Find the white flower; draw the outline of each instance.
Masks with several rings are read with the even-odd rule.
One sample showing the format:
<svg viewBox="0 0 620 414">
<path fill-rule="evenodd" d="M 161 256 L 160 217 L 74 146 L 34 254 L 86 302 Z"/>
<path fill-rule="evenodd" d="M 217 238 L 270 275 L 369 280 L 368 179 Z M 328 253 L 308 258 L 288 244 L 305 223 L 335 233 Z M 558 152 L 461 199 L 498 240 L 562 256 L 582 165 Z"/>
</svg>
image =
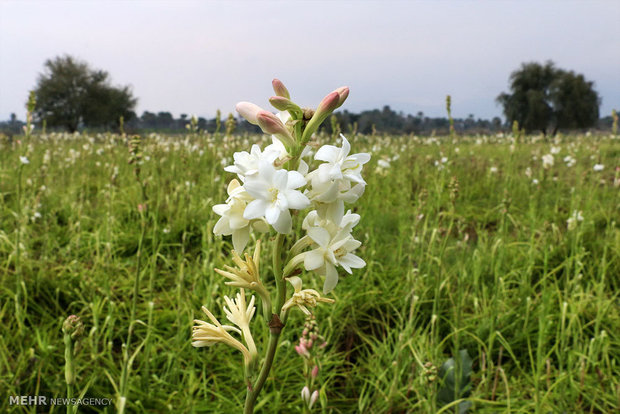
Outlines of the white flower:
<svg viewBox="0 0 620 414">
<path fill-rule="evenodd" d="M 575 165 L 576 161 L 572 156 L 568 155 L 563 159 L 566 164 L 567 167 L 571 167 Z"/>
<path fill-rule="evenodd" d="M 554 158 L 552 154 L 547 154 L 543 156 L 542 155 L 543 168 L 547 169 L 553 166 L 554 164 Z"/>
<path fill-rule="evenodd" d="M 302 209 L 310 206 L 310 200 L 296 189 L 306 184 L 306 180 L 298 171 L 276 170 L 274 166 L 265 160 L 260 161 L 257 174 L 247 178 L 244 187 L 247 192 L 256 199 L 248 204 L 243 214 L 244 219 L 256 219 L 265 217 L 267 222 L 273 226 L 280 233 L 286 234 L 292 230 L 292 221 L 289 209 Z"/>
<path fill-rule="evenodd" d="M 326 276 L 323 291 L 325 294 L 331 291 L 336 285 L 338 281 L 338 273 L 335 266 L 341 266 L 350 274 L 352 273 L 351 268 L 363 268 L 366 264 L 363 259 L 351 253 L 359 247 L 361 243 L 353 238 L 347 228 L 337 232 L 335 236 L 330 235 L 329 231 L 321 227 L 312 227 L 307 230 L 308 236 L 317 244 L 315 249 L 305 253 L 304 258 L 304 266 L 307 271 L 314 270 L 318 273 Z"/>
<path fill-rule="evenodd" d="M 315 403 L 317 400 L 319 395 L 318 390 L 315 390 L 311 395 L 309 389 L 306 385 L 302 390 L 301 395 L 302 400 L 305 402 L 308 407 L 308 409 L 312 409 L 312 407 Z"/>
<path fill-rule="evenodd" d="M 255 296 L 251 297 L 249 304 L 246 305 L 245 294 L 244 289 L 240 289 L 240 293 L 236 294 L 236 301 L 224 295 L 224 299 L 227 305 L 223 308 L 228 320 L 238 326 L 241 330 L 244 339 L 248 347 L 249 353 L 253 359 L 257 354 L 257 350 L 249 327 L 250 322 L 257 308 L 254 306 L 255 300 Z"/>
<path fill-rule="evenodd" d="M 390 168 L 390 162 L 386 160 L 382 159 L 379 159 L 377 163 L 378 167 L 383 168 L 385 169 Z"/>
<path fill-rule="evenodd" d="M 221 217 L 216 224 L 213 229 L 214 234 L 227 236 L 232 234 L 233 246 L 236 251 L 242 253 L 250 238 L 250 220 L 244 217 L 244 212 L 248 203 L 253 199 L 245 190 L 235 178 L 230 183 L 227 190 L 229 197 L 226 204 L 220 204 L 213 206 L 213 211 Z M 253 222 L 255 228 L 260 231 L 266 231 L 266 228 L 261 228 L 260 222 Z"/>
<path fill-rule="evenodd" d="M 260 148 L 257 144 L 252 145 L 250 153 L 244 151 L 240 152 L 236 152 L 233 154 L 234 164 L 224 168 L 226 172 L 236 173 L 241 180 L 245 182 L 245 177 L 254 175 L 258 173 L 258 167 L 260 160 L 264 159 L 269 162 L 272 163 L 281 155 L 277 149 L 267 147 L 265 151 L 261 152 Z"/>
<path fill-rule="evenodd" d="M 327 162 L 320 165 L 317 170 L 317 174 L 322 182 L 326 182 L 330 180 L 346 179 L 354 183 L 366 184 L 361 175 L 362 166 L 370 160 L 370 155 L 366 153 L 362 153 L 351 155 L 349 153 L 351 148 L 349 143 L 345 136 L 341 134 L 342 142 L 342 148 L 329 145 L 325 145 L 320 148 L 315 155 L 314 159 Z"/>
<path fill-rule="evenodd" d="M 306 289 L 302 290 L 302 281 L 298 276 L 293 276 L 285 279 L 294 287 L 294 293 L 290 299 L 283 305 L 282 310 L 284 311 L 294 306 L 299 307 L 306 315 L 310 315 L 311 313 L 307 307 L 316 307 L 317 302 L 334 303 L 334 299 L 323 298 L 315 289 Z"/>
<path fill-rule="evenodd" d="M 29 164 L 30 162 L 26 156 L 19 156 L 20 162 L 23 164 Z"/>
<path fill-rule="evenodd" d="M 572 214 L 567 220 L 567 228 L 568 230 L 572 230 L 576 228 L 578 222 L 582 222 L 584 219 L 581 211 L 574 210 Z"/>
<path fill-rule="evenodd" d="M 224 343 L 241 351 L 244 357 L 245 364 L 249 365 L 253 357 L 247 347 L 227 332 L 232 331 L 241 334 L 240 330 L 232 326 L 226 325 L 221 325 L 220 323 L 207 308 L 203 306 L 202 310 L 208 317 L 212 323 L 210 323 L 200 320 L 193 320 L 197 325 L 193 327 L 192 334 L 192 346 L 197 347 L 201 347 L 210 346 L 217 343 Z"/>
<path fill-rule="evenodd" d="M 593 166 L 593 170 L 597 172 L 602 171 L 604 169 L 604 165 L 602 164 L 596 164 Z"/>
<path fill-rule="evenodd" d="M 551 146 L 550 151 L 551 154 L 560 154 L 558 153 L 562 150 L 560 149 L 562 148 L 558 147 Z"/>
<path fill-rule="evenodd" d="M 490 173 L 496 173 L 498 172 L 498 168 L 494 166 L 493 166 L 491 167 L 490 168 Z"/>
</svg>

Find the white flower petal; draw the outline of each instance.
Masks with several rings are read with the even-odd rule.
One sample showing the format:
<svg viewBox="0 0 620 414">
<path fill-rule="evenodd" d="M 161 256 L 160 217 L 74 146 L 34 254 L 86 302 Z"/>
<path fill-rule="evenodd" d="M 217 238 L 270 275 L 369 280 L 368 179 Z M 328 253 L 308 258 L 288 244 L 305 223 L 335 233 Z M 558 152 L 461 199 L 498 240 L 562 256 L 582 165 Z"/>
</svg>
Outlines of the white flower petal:
<svg viewBox="0 0 620 414">
<path fill-rule="evenodd" d="M 232 238 L 234 250 L 241 254 L 244 250 L 249 240 L 250 236 L 249 227 L 245 227 L 245 228 L 232 231 Z"/>
<path fill-rule="evenodd" d="M 348 253 L 348 254 L 340 258 L 339 257 L 339 262 L 344 268 L 345 263 L 348 267 L 355 268 L 361 268 L 365 267 L 366 263 L 364 260 L 357 256 L 351 253 Z M 348 273 L 351 273 L 350 269 Z"/>
<path fill-rule="evenodd" d="M 326 261 L 326 275 L 324 284 L 323 289 L 323 293 L 326 294 L 332 291 L 338 282 L 338 273 L 335 267 L 330 263 Z"/>
<path fill-rule="evenodd" d="M 254 200 L 247 205 L 244 211 L 243 217 L 247 219 L 255 219 L 263 217 L 267 208 L 268 204 L 266 201 L 258 199 L 260 200 Z"/>
<path fill-rule="evenodd" d="M 285 279 L 293 286 L 295 293 L 298 293 L 300 290 L 301 292 L 302 284 L 302 279 L 296 276 L 292 276 Z"/>
<path fill-rule="evenodd" d="M 287 184 L 289 175 L 288 175 L 286 170 L 277 170 L 273 176 L 273 186 L 279 190 L 283 190 L 287 188 Z"/>
<path fill-rule="evenodd" d="M 289 189 L 296 189 L 302 186 L 304 186 L 307 182 L 303 175 L 300 173 L 296 171 L 288 171 L 288 175 L 287 180 L 288 178 L 287 187 Z"/>
<path fill-rule="evenodd" d="M 229 221 L 227 217 L 221 217 L 216 224 L 213 229 L 214 234 L 219 235 L 229 235 L 232 233 L 232 229 L 230 228 Z"/>
<path fill-rule="evenodd" d="M 265 217 L 268 223 L 273 225 L 278 219 L 283 211 L 274 203 L 272 203 L 267 205 L 265 212 Z"/>
<path fill-rule="evenodd" d="M 309 271 L 317 269 L 325 264 L 323 252 L 321 249 L 316 249 L 305 253 L 304 261 L 304 265 L 305 269 Z"/>
<path fill-rule="evenodd" d="M 314 157 L 317 160 L 333 163 L 336 162 L 340 153 L 340 148 L 330 145 L 323 145 L 316 153 Z"/>
<path fill-rule="evenodd" d="M 331 240 L 331 237 L 329 233 L 326 229 L 319 227 L 310 227 L 307 231 L 309 237 L 318 244 L 322 248 L 326 249 Z"/>
<path fill-rule="evenodd" d="M 272 224 L 276 231 L 282 234 L 287 234 L 291 232 L 292 226 L 292 221 L 290 213 L 288 209 L 280 212 L 278 220 Z"/>
<path fill-rule="evenodd" d="M 310 200 L 304 195 L 300 192 L 296 190 L 288 190 L 285 194 L 288 204 L 289 208 L 300 210 L 305 208 L 310 205 Z"/>
</svg>

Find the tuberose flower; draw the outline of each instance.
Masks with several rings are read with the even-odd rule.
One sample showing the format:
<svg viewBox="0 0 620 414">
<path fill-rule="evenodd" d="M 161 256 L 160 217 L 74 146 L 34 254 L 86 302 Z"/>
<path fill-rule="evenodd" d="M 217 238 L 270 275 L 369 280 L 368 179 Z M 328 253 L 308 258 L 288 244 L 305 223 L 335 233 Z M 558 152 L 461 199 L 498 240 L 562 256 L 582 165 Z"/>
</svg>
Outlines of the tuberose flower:
<svg viewBox="0 0 620 414">
<path fill-rule="evenodd" d="M 235 178 L 229 184 L 227 190 L 229 197 L 226 204 L 219 204 L 212 207 L 213 211 L 218 215 L 222 216 L 215 225 L 213 229 L 214 234 L 227 236 L 232 235 L 234 249 L 239 252 L 243 251 L 249 240 L 250 234 L 250 219 L 244 217 L 244 212 L 248 203 L 253 199 L 245 190 Z M 257 230 L 263 230 L 258 222 Z"/>
<path fill-rule="evenodd" d="M 211 346 L 217 343 L 223 343 L 241 351 L 244 357 L 244 361 L 246 365 L 250 364 L 252 357 L 247 347 L 227 332 L 232 331 L 241 334 L 240 330 L 232 326 L 222 325 L 204 305 L 202 309 L 212 323 L 210 323 L 200 320 L 194 320 L 195 325 L 192 330 L 192 346 L 199 347 Z"/>
<path fill-rule="evenodd" d="M 309 199 L 296 189 L 306 184 L 305 178 L 297 171 L 278 170 L 270 163 L 264 160 L 259 163 L 259 174 L 247 178 L 244 187 L 249 194 L 255 198 L 246 206 L 243 216 L 246 220 L 263 218 L 279 232 L 285 234 L 290 232 L 292 228 L 292 221 L 289 209 L 303 209 L 310 205 Z"/>
<path fill-rule="evenodd" d="M 353 238 L 349 232 L 345 229 L 338 231 L 335 236 L 331 236 L 327 229 L 320 227 L 312 227 L 307 230 L 308 236 L 317 244 L 315 249 L 304 253 L 304 266 L 306 270 L 314 270 L 320 274 L 325 275 L 325 280 L 323 289 L 323 293 L 329 293 L 336 285 L 338 281 L 338 273 L 335 266 L 341 266 L 350 274 L 352 273 L 351 268 L 361 268 L 366 265 L 365 261 L 352 253 L 356 249 L 362 244 Z"/>
<path fill-rule="evenodd" d="M 293 276 L 285 279 L 294 287 L 294 293 L 290 299 L 283 305 L 282 310 L 284 311 L 294 306 L 296 306 L 307 315 L 310 315 L 311 313 L 308 307 L 315 308 L 318 302 L 333 303 L 334 299 L 325 298 L 321 297 L 320 293 L 313 289 L 302 289 L 302 281 L 298 276 Z"/>
</svg>

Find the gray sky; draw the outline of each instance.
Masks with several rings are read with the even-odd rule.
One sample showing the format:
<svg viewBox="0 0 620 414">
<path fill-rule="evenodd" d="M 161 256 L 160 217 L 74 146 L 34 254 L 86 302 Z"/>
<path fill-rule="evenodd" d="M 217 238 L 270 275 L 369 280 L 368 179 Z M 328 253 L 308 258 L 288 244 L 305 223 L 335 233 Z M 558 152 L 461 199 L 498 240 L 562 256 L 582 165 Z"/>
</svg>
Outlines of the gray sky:
<svg viewBox="0 0 620 414">
<path fill-rule="evenodd" d="M 138 100 L 137 113 L 166 111 L 212 117 L 218 107 L 225 114 L 234 111 L 234 104 L 244 99 L 268 108 L 272 77 L 280 78 L 290 90 L 293 100 L 304 106 L 316 106 L 327 92 L 347 84 L 352 91 L 343 108 L 354 112 L 389 105 L 394 109 L 414 114 L 421 111 L 430 116 L 445 116 L 445 94 L 452 94 L 454 117 L 465 117 L 470 113 L 486 119 L 502 114 L 494 97 L 508 89 L 508 76 L 523 62 L 553 60 L 558 67 L 582 73 L 594 83 L 602 99 L 601 115 L 609 114 L 612 108 L 620 108 L 620 1 L 466 1 L 174 1 L 88 0 L 68 1 L 0 0 L 0 120 L 7 119 L 12 111 L 24 120 L 26 95 L 33 87 L 46 59 L 67 53 L 86 61 L 94 68 L 108 70 L 115 85 L 130 85 Z"/>
</svg>

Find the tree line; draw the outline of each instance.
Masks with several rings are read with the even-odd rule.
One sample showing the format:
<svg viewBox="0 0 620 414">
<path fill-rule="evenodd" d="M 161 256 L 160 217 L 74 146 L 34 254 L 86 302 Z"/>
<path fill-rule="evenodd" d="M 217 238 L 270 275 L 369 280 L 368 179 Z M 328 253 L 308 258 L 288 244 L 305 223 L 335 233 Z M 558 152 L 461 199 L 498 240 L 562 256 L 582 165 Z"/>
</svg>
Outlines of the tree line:
<svg viewBox="0 0 620 414">
<path fill-rule="evenodd" d="M 87 63 L 66 55 L 47 60 L 37 82 L 34 92 L 36 97 L 35 124 L 41 129 L 52 131 L 65 130 L 71 132 L 79 130 L 108 131 L 182 133 L 189 128 L 194 131 L 216 132 L 259 133 L 259 128 L 231 114 L 223 121 L 219 111 L 215 118 L 207 119 L 203 117 L 193 118 L 185 113 L 176 118 L 169 112 L 144 112 L 139 117 L 135 112 L 136 99 L 128 86 L 112 86 L 108 72 L 91 68 Z M 506 122 L 495 116 L 492 120 L 476 119 L 472 113 L 466 118 L 453 119 L 455 131 L 462 133 L 492 133 L 511 130 L 514 124 L 529 133 L 539 131 L 545 134 L 568 130 L 583 130 L 589 128 L 610 129 L 613 121 L 610 115 L 599 120 L 600 99 L 593 83 L 580 74 L 556 68 L 552 61 L 542 64 L 532 62 L 524 64 L 510 75 L 510 92 L 501 93 L 495 101 L 502 106 Z M 427 135 L 448 133 L 451 121 L 446 117 L 428 117 L 422 111 L 414 115 L 395 111 L 386 105 L 382 108 L 353 113 L 346 110 L 335 114 L 323 127 L 329 134 L 334 132 L 372 134 L 378 133 Z M 0 131 L 10 135 L 20 133 L 23 124 L 14 113 L 10 119 L 0 123 Z"/>
</svg>

